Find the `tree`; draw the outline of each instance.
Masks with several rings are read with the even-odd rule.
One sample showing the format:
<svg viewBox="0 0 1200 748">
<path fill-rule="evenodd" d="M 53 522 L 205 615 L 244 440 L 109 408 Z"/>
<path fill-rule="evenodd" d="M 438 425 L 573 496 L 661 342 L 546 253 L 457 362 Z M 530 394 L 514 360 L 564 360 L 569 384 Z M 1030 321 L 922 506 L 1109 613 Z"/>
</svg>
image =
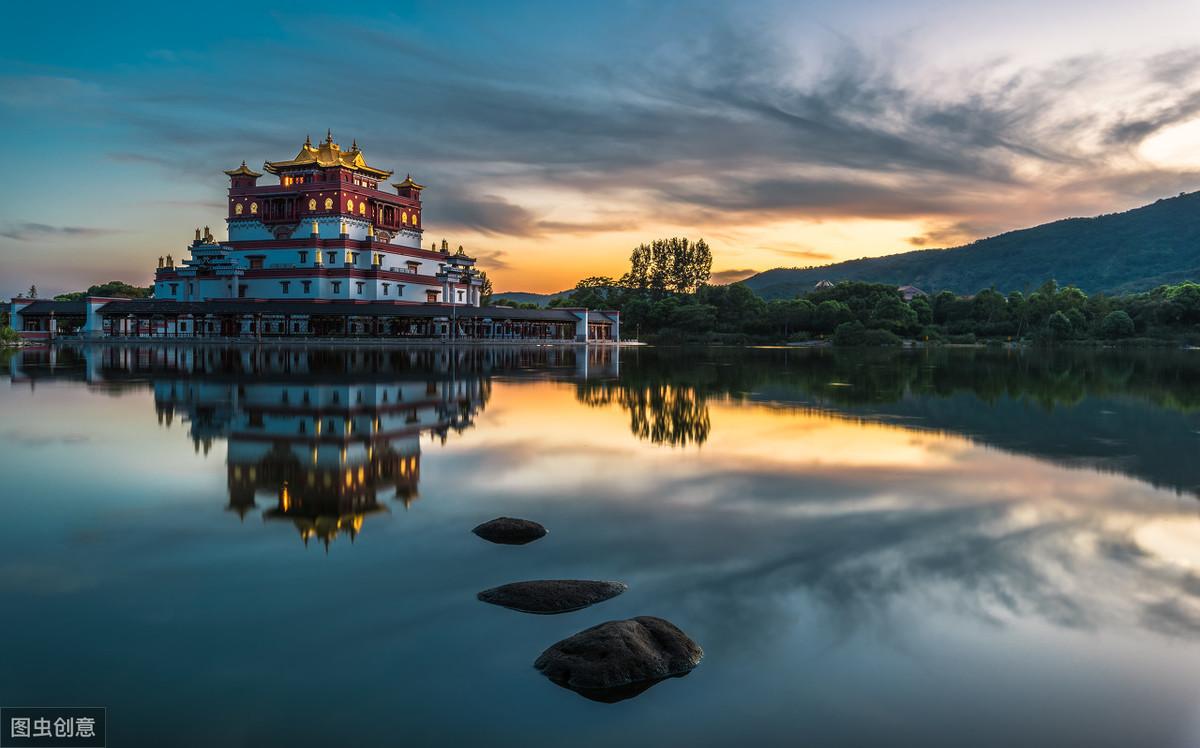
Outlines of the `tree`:
<svg viewBox="0 0 1200 748">
<path fill-rule="evenodd" d="M 37 298 L 37 292 L 36 285 L 31 285 L 28 292 L 28 298 L 35 299 Z"/>
<path fill-rule="evenodd" d="M 1103 337 L 1110 339 L 1128 338 L 1134 334 L 1135 326 L 1131 317 L 1124 310 L 1115 310 L 1104 317 L 1100 326 L 1100 332 Z"/>
<path fill-rule="evenodd" d="M 850 308 L 840 301 L 827 300 L 820 303 L 816 308 L 814 315 L 814 327 L 817 331 L 826 333 L 831 332 L 840 324 L 850 320 L 851 316 Z"/>
<path fill-rule="evenodd" d="M 1056 311 L 1047 319 L 1047 331 L 1053 339 L 1058 340 L 1068 339 L 1072 336 L 1073 330 L 1072 324 L 1068 316 L 1061 311 Z"/>
<path fill-rule="evenodd" d="M 643 244 L 634 249 L 630 258 L 630 271 L 625 278 L 630 286 L 642 290 L 649 290 L 659 294 L 666 292 L 689 294 L 695 292 L 699 286 L 707 281 L 711 273 L 712 255 L 710 249 L 703 239 L 691 244 L 687 238 L 673 237 L 669 239 L 654 240 L 649 245 Z"/>
<path fill-rule="evenodd" d="M 493 293 L 493 284 L 486 272 L 481 272 L 480 276 L 483 282 L 480 288 L 480 304 L 485 306 L 490 305 Z"/>
<path fill-rule="evenodd" d="M 916 328 L 918 317 L 917 313 L 901 299 L 898 293 L 879 299 L 872 311 L 869 322 L 870 327 L 887 330 L 894 333 L 902 334 Z"/>
</svg>

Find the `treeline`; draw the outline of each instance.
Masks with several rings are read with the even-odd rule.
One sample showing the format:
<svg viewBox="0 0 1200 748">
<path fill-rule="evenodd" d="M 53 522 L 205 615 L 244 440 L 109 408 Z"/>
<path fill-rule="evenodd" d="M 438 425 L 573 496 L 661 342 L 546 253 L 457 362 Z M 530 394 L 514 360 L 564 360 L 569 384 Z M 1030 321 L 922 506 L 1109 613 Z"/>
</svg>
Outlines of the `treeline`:
<svg viewBox="0 0 1200 748">
<path fill-rule="evenodd" d="M 1048 281 L 1034 292 L 1003 294 L 991 288 L 967 297 L 943 291 L 932 297 L 918 293 L 906 299 L 895 285 L 847 281 L 809 291 L 794 298 L 766 301 L 742 283 L 721 286 L 707 285 L 711 256 L 705 243 L 670 238 L 637 248 L 631 257 L 631 271 L 619 279 L 595 277 L 582 280 L 570 295 L 554 300 L 550 306 L 580 306 L 595 309 L 615 309 L 621 311 L 623 336 L 661 343 L 685 342 L 758 343 L 828 340 L 841 345 L 896 345 L 907 339 L 929 342 L 1023 341 L 1041 343 L 1076 341 L 1145 341 L 1200 342 L 1200 285 L 1191 282 L 1161 286 L 1148 292 L 1111 296 L 1085 292 Z"/>
</svg>

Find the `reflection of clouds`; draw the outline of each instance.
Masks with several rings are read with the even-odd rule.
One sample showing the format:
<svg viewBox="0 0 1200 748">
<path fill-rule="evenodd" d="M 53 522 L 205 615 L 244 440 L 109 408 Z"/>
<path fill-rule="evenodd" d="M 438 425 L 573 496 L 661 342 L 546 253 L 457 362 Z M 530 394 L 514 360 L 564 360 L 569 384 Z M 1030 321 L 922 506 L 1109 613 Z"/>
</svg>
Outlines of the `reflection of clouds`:
<svg viewBox="0 0 1200 748">
<path fill-rule="evenodd" d="M 0 433 L 0 440 L 27 447 L 38 447 L 56 444 L 76 444 L 86 442 L 92 438 L 87 435 L 75 433 L 55 434 L 40 434 L 24 432 L 17 429 L 11 429 Z"/>
<path fill-rule="evenodd" d="M 534 517 L 553 516 L 563 496 L 572 497 L 569 521 L 587 532 L 572 533 L 571 546 L 560 551 L 581 567 L 598 558 L 664 609 L 688 610 L 707 646 L 738 649 L 794 626 L 798 618 L 816 615 L 841 634 L 868 627 L 901 633 L 911 629 L 904 617 L 954 615 L 1003 629 L 1029 619 L 1072 630 L 1139 629 L 1188 639 L 1200 633 L 1200 596 L 1186 591 L 1200 584 L 1177 556 L 1200 527 L 1191 505 L 1125 476 L 1065 467 L 982 446 L 957 436 L 813 413 L 783 412 L 713 403 L 711 438 L 702 450 L 629 449 L 630 436 L 609 431 L 581 433 L 547 424 L 540 435 L 488 444 L 480 454 L 508 469 L 481 471 L 493 491 L 521 487 Z"/>
<path fill-rule="evenodd" d="M 0 565 L 0 592 L 24 595 L 54 595 L 75 593 L 91 585 L 91 580 L 78 572 L 53 564 L 25 562 L 13 562 Z"/>
</svg>

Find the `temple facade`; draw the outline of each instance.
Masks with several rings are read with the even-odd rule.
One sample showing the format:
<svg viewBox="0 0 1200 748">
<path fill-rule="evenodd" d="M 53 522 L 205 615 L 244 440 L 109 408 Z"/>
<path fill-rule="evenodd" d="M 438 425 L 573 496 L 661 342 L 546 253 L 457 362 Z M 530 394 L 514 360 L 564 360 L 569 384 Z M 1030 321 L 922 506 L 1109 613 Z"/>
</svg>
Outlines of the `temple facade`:
<svg viewBox="0 0 1200 748">
<path fill-rule="evenodd" d="M 227 171 L 227 240 L 217 241 L 209 227 L 197 228 L 178 262 L 171 253 L 158 258 L 151 300 L 88 298 L 81 301 L 50 301 L 16 298 L 11 303 L 11 326 L 28 337 L 163 337 L 180 338 L 343 337 L 498 340 L 620 341 L 618 312 L 577 309 L 529 310 L 482 306 L 485 277 L 461 245 L 454 251 L 446 240 L 423 246 L 423 187 L 409 176 L 389 184 L 393 172 L 369 165 L 356 141 L 345 151 L 329 134 L 316 146 L 307 138 L 293 159 L 265 162 L 262 168 L 278 183 L 259 184 L 264 175 L 245 164 Z"/>
</svg>

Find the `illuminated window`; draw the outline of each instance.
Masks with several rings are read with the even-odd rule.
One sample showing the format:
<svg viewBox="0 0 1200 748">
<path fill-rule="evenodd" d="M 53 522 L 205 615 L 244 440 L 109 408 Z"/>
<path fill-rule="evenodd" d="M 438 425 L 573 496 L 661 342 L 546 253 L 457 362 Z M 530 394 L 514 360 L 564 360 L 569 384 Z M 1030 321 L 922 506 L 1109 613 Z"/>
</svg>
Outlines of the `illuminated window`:
<svg viewBox="0 0 1200 748">
<path fill-rule="evenodd" d="M 415 226 L 417 225 L 418 221 L 418 216 L 415 212 L 412 216 L 412 220 L 411 223 Z"/>
<path fill-rule="evenodd" d="M 359 211 L 360 215 L 366 215 L 366 207 L 367 207 L 365 202 L 360 202 L 359 207 Z"/>
<path fill-rule="evenodd" d="M 402 223 L 404 224 L 408 224 L 408 215 L 405 211 L 402 214 Z"/>
<path fill-rule="evenodd" d="M 253 201 L 250 205 L 250 213 L 253 214 L 257 214 L 258 208 L 257 203 Z"/>
<path fill-rule="evenodd" d="M 310 199 L 308 203 L 308 209 L 311 211 L 315 211 L 317 208 L 317 201 L 314 199 Z"/>
<path fill-rule="evenodd" d="M 352 213 L 354 210 L 354 205 L 353 200 L 348 200 L 347 203 L 347 211 Z"/>
<path fill-rule="evenodd" d="M 235 207 L 235 214 L 240 215 L 243 213 L 243 205 L 239 203 Z"/>
<path fill-rule="evenodd" d="M 332 210 L 333 206 L 333 202 L 332 198 L 326 198 L 324 204 L 325 210 Z"/>
</svg>

